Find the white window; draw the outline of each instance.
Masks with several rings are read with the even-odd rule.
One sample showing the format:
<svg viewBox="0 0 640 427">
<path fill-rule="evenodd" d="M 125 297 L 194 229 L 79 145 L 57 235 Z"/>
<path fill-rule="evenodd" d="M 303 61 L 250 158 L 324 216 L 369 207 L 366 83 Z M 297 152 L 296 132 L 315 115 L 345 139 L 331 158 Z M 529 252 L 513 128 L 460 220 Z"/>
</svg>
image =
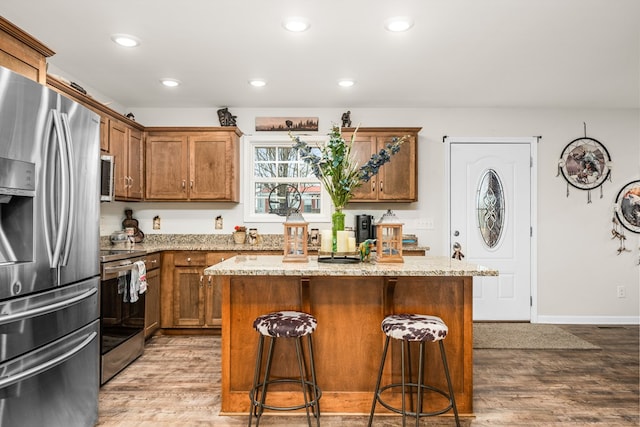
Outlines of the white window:
<svg viewBox="0 0 640 427">
<path fill-rule="evenodd" d="M 245 222 L 283 222 L 283 217 L 273 213 L 279 210 L 282 216 L 291 207 L 298 209 L 308 222 L 325 222 L 330 220 L 330 199 L 318 178 L 313 175 L 309 166 L 301 160 L 297 151 L 292 148 L 294 144 L 287 135 L 259 136 L 245 136 L 243 145 L 244 149 L 245 169 L 244 177 L 246 200 L 244 216 Z M 327 136 L 322 135 L 304 136 L 305 141 L 310 145 L 326 142 Z"/>
</svg>

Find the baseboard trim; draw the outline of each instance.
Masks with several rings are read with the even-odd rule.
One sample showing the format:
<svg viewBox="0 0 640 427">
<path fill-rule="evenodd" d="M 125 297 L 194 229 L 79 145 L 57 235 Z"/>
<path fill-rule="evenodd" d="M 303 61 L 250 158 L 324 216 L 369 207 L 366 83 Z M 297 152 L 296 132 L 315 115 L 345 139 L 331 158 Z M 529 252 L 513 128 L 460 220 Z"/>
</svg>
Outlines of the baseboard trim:
<svg viewBox="0 0 640 427">
<path fill-rule="evenodd" d="M 611 325 L 640 325 L 640 316 L 564 316 L 542 315 L 538 315 L 536 323 L 559 324 L 578 324 Z"/>
</svg>

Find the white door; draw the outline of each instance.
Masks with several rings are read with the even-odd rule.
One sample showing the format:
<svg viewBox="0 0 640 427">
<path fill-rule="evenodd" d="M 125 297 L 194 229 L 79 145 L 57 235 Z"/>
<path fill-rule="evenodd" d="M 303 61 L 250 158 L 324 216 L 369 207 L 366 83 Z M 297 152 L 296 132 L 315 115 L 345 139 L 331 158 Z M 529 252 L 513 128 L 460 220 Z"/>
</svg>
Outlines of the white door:
<svg viewBox="0 0 640 427">
<path fill-rule="evenodd" d="M 509 320 L 530 321 L 532 296 L 531 283 L 532 259 L 531 241 L 532 229 L 532 149 L 535 139 L 529 138 L 520 142 L 502 142 L 463 140 L 457 139 L 449 141 L 450 154 L 450 183 L 449 187 L 450 213 L 450 249 L 457 243 L 460 247 L 465 260 L 499 270 L 499 277 L 474 277 L 473 302 L 474 320 Z"/>
</svg>

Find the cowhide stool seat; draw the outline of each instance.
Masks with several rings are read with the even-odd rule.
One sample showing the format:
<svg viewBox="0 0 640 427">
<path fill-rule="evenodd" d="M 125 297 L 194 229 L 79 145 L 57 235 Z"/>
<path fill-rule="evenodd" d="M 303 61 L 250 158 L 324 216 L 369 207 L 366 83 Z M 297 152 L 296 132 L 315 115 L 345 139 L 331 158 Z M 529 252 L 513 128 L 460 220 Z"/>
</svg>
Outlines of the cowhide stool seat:
<svg viewBox="0 0 640 427">
<path fill-rule="evenodd" d="M 419 426 L 420 418 L 439 415 L 452 409 L 454 414 L 456 426 L 460 427 L 460 423 L 446 357 L 443 341 L 446 337 L 448 332 L 448 327 L 439 317 L 416 314 L 399 314 L 387 316 L 382 322 L 381 327 L 386 337 L 381 361 L 368 425 L 372 425 L 376 406 L 378 402 L 387 409 L 403 416 L 403 427 L 407 417 L 415 418 L 415 425 Z M 424 375 L 425 343 L 438 342 L 445 376 L 448 387 L 448 392 L 423 383 Z M 401 382 L 386 385 L 381 388 L 381 381 L 390 341 L 390 339 L 401 340 Z M 423 408 L 424 393 L 431 391 L 442 395 L 449 402 L 446 407 L 426 413 Z M 411 379 L 411 361 L 409 349 L 409 342 L 419 342 L 418 376 L 415 382 Z M 401 408 L 394 407 L 383 399 L 383 392 L 389 389 L 386 399 L 390 398 L 392 392 L 399 389 L 401 393 Z M 406 381 L 405 366 L 405 350 L 409 374 L 408 382 Z M 410 404 L 408 409 L 406 394 L 410 394 Z M 412 397 L 415 391 L 415 403 Z"/>
<path fill-rule="evenodd" d="M 306 313 L 294 311 L 277 311 L 257 317 L 253 324 L 254 329 L 260 333 L 259 337 L 253 385 L 249 393 L 251 404 L 249 416 L 249 427 L 256 416 L 256 426 L 259 426 L 260 419 L 265 409 L 277 411 L 284 411 L 306 409 L 307 423 L 311 427 L 310 409 L 316 419 L 318 427 L 320 414 L 319 402 L 321 391 L 317 384 L 313 352 L 312 335 L 318 325 L 315 317 Z M 299 378 L 285 378 L 279 377 L 274 379 L 270 377 L 275 344 L 277 340 L 282 338 L 294 339 L 295 343 L 298 369 L 300 374 Z M 298 383 L 302 391 L 304 402 L 293 406 L 274 406 L 267 402 L 268 386 L 283 383 Z M 307 337 L 310 376 L 307 370 L 302 345 L 303 337 Z M 263 362 L 264 344 L 267 336 L 270 340 L 266 362 Z"/>
</svg>

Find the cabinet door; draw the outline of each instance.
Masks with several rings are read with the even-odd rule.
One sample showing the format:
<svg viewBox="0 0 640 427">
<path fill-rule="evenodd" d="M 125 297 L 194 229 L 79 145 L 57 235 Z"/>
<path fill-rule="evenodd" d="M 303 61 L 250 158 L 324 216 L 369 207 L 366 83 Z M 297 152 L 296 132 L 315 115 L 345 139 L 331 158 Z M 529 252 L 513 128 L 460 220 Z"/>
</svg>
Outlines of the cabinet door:
<svg viewBox="0 0 640 427">
<path fill-rule="evenodd" d="M 109 120 L 107 116 L 101 114 L 100 119 L 100 147 L 101 151 L 109 152 Z"/>
<path fill-rule="evenodd" d="M 232 159 L 233 148 L 230 136 L 223 133 L 205 133 L 197 135 L 189 136 L 189 199 L 194 200 L 231 200 L 232 194 L 232 176 L 234 169 L 237 165 L 233 164 Z"/>
<path fill-rule="evenodd" d="M 413 201 L 417 200 L 416 182 L 416 144 L 415 137 L 411 135 L 410 139 L 403 143 L 398 153 L 392 156 L 391 161 L 380 168 L 377 185 L 378 189 L 378 199 L 388 201 Z M 385 148 L 387 144 L 391 143 L 393 137 L 401 137 L 404 135 L 384 135 L 376 138 L 378 151 Z"/>
<path fill-rule="evenodd" d="M 163 135 L 149 135 L 146 140 L 146 189 L 146 200 L 186 200 L 188 196 L 187 189 L 188 168 L 187 155 L 187 136 Z"/>
<path fill-rule="evenodd" d="M 109 140 L 110 154 L 114 156 L 114 193 L 116 198 L 121 199 L 126 199 L 127 195 L 128 181 L 128 177 L 127 173 L 128 167 L 127 151 L 126 147 L 127 137 L 127 128 L 124 124 L 114 120 L 109 120 Z"/>
<path fill-rule="evenodd" d="M 129 183 L 127 189 L 127 198 L 131 200 L 142 200 L 144 194 L 143 190 L 144 186 L 144 162 L 142 132 L 135 129 L 128 129 L 128 136 L 127 152 L 128 158 L 128 179 Z"/>
<path fill-rule="evenodd" d="M 173 323 L 175 327 L 199 327 L 205 325 L 205 288 L 202 267 L 176 267 L 174 270 L 173 285 Z"/>
<path fill-rule="evenodd" d="M 356 134 L 356 138 L 353 140 L 352 151 L 353 156 L 361 166 L 368 162 L 374 152 L 376 152 L 376 138 L 373 136 Z M 371 178 L 370 182 L 365 182 L 353 192 L 353 196 L 352 200 L 371 201 L 377 200 L 378 190 L 378 184 L 379 174 Z M 351 134 L 345 133 L 343 136 L 348 142 L 351 138 Z"/>
<path fill-rule="evenodd" d="M 145 299 L 145 339 L 151 336 L 160 326 L 160 269 L 155 269 L 147 272 L 147 289 Z"/>
<path fill-rule="evenodd" d="M 222 327 L 221 298 L 221 288 L 215 276 L 206 276 L 207 290 L 207 301 L 206 324 L 213 327 Z M 214 265 L 239 254 L 235 252 L 212 252 L 207 254 L 207 266 Z"/>
</svg>

